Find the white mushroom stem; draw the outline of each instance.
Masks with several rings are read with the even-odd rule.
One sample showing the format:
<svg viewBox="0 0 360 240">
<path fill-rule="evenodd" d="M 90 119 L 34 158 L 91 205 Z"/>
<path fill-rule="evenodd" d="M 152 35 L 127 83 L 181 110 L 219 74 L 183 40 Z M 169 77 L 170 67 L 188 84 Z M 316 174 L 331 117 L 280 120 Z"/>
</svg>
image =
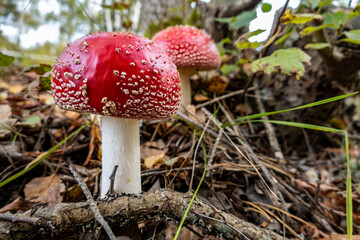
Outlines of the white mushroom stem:
<svg viewBox="0 0 360 240">
<path fill-rule="evenodd" d="M 127 119 L 103 116 L 101 128 L 102 132 L 102 172 L 101 197 L 103 198 L 109 190 L 111 181 L 110 177 L 113 172 L 116 165 L 118 166 L 117 168 L 113 187 L 114 193 L 141 193 L 141 180 L 140 157 L 139 119 Z"/>
<path fill-rule="evenodd" d="M 180 106 L 179 111 L 181 112 L 185 112 L 183 108 L 184 107 L 186 108 L 190 103 L 191 105 L 191 88 L 190 77 L 196 73 L 196 69 L 194 68 L 178 67 L 178 71 L 180 75 L 181 93 L 182 93 Z"/>
</svg>

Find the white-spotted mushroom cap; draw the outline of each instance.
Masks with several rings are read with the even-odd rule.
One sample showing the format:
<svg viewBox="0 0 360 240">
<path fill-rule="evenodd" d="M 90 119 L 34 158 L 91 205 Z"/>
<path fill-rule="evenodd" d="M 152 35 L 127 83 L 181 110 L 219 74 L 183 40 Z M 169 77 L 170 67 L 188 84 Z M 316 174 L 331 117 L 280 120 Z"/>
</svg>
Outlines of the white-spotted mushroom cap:
<svg viewBox="0 0 360 240">
<path fill-rule="evenodd" d="M 156 43 L 165 50 L 172 60 L 173 60 L 177 67 L 189 67 L 199 69 L 214 69 L 220 67 L 220 56 L 216 45 L 207 33 L 192 26 L 171 26 L 157 33 L 152 39 Z"/>
<path fill-rule="evenodd" d="M 180 102 L 181 92 L 178 72 L 173 62 L 154 42 L 143 37 L 123 32 L 105 33 L 91 34 L 79 39 L 68 45 L 59 57 L 52 71 L 52 90 L 55 101 L 61 108 L 74 111 L 91 113 L 122 118 L 147 119 L 161 119 L 166 118 L 176 113 Z"/>
</svg>

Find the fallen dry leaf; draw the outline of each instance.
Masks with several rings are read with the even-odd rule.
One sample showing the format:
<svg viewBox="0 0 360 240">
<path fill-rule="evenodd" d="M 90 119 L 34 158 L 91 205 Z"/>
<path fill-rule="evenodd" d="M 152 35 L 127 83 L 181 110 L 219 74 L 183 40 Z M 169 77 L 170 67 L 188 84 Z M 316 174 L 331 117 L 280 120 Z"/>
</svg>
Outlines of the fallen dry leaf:
<svg viewBox="0 0 360 240">
<path fill-rule="evenodd" d="M 22 197 L 19 197 L 17 198 L 13 201 L 0 209 L 0 213 L 4 213 L 9 211 L 14 212 L 15 212 L 21 209 L 25 201 Z"/>
<path fill-rule="evenodd" d="M 15 127 L 14 127 L 17 120 L 18 119 L 1 119 L 0 117 L 0 139 L 5 137 L 6 135 L 16 131 Z"/>
<path fill-rule="evenodd" d="M 162 151 L 160 154 L 147 157 L 148 158 L 144 158 L 144 164 L 148 169 L 153 168 L 154 165 L 163 160 L 164 156 L 165 158 L 166 151 Z"/>
<path fill-rule="evenodd" d="M 21 85 L 10 85 L 8 89 L 9 93 L 17 94 L 23 91 L 27 86 Z"/>
<path fill-rule="evenodd" d="M 41 177 L 35 178 L 25 185 L 24 191 L 25 199 L 34 202 L 54 204 L 62 202 L 62 198 L 60 192 L 65 191 L 65 186 L 60 178 L 55 174 L 47 177 Z"/>
<path fill-rule="evenodd" d="M 190 114 L 189 113 L 189 117 L 195 121 L 200 123 L 204 123 L 206 120 L 206 115 L 200 110 L 196 110 L 195 106 L 193 105 L 188 105 L 186 109 L 187 109 L 187 110 Z"/>
<path fill-rule="evenodd" d="M 208 88 L 210 92 L 214 92 L 218 95 L 224 93 L 229 83 L 229 79 L 227 77 L 219 75 L 214 75 L 208 82 Z"/>
<path fill-rule="evenodd" d="M 10 118 L 12 114 L 11 107 L 7 104 L 4 104 L 0 105 L 0 119 L 8 119 Z"/>
<path fill-rule="evenodd" d="M 210 100 L 212 99 L 200 93 L 196 93 L 195 97 L 194 95 L 194 100 L 198 102 L 201 102 Z"/>
<path fill-rule="evenodd" d="M 319 239 L 320 240 L 348 240 L 347 235 L 332 233 L 328 236 L 330 237 L 327 237 Z M 351 239 L 354 240 L 360 240 L 360 235 L 353 235 Z"/>
<path fill-rule="evenodd" d="M 305 189 L 309 191 L 313 194 L 315 193 L 317 186 L 315 183 L 311 183 L 302 181 L 300 179 L 296 179 L 295 181 L 298 187 Z M 340 191 L 339 188 L 331 186 L 324 184 L 320 184 L 319 188 L 319 192 L 324 195 L 325 195 L 331 192 L 336 191 Z"/>
</svg>

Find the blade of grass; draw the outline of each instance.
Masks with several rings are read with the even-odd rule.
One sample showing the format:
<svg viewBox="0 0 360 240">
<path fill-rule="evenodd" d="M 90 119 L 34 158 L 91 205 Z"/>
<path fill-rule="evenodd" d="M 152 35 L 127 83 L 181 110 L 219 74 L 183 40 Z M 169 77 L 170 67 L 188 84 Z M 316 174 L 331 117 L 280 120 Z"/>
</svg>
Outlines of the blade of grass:
<svg viewBox="0 0 360 240">
<path fill-rule="evenodd" d="M 204 144 L 202 144 L 204 155 L 204 168 L 202 176 L 198 185 L 190 201 L 179 225 L 176 233 L 174 237 L 174 240 L 176 240 L 178 237 L 180 233 L 182 227 L 185 221 L 187 215 L 190 210 L 191 206 L 204 179 L 206 174 L 207 159 L 206 158 L 206 148 Z M 209 119 L 206 124 L 204 130 L 201 135 L 199 139 L 198 143 L 196 147 L 194 155 L 194 160 L 192 161 L 195 161 L 197 151 L 198 151 L 199 146 L 206 131 L 205 131 L 211 121 L 212 117 L 218 112 L 216 111 Z"/>
<path fill-rule="evenodd" d="M 39 164 L 47 157 L 53 152 L 57 149 L 72 137 L 83 129 L 91 123 L 92 122 L 89 122 L 79 128 L 75 131 L 71 133 L 71 134 L 56 145 L 53 147 L 48 151 L 43 154 L 41 154 L 41 157 L 35 162 L 30 166 L 15 174 L 5 180 L 1 182 L 0 183 L 0 188 L 14 180 L 19 177 L 28 172 L 34 168 Z"/>
<path fill-rule="evenodd" d="M 293 111 L 306 108 L 313 107 L 324 104 L 336 101 L 355 95 L 359 93 L 360 92 L 355 92 L 353 93 L 347 94 L 334 97 L 322 100 L 308 104 L 307 104 L 293 108 L 276 111 L 263 113 L 250 115 L 236 119 L 235 119 L 233 123 L 226 123 L 221 126 L 224 127 L 222 128 L 231 126 L 236 122 L 248 120 L 255 119 L 265 116 L 269 116 L 272 115 L 286 112 Z"/>
<path fill-rule="evenodd" d="M 349 146 L 348 133 L 344 130 L 345 138 L 346 160 L 347 162 L 347 175 L 346 180 L 347 178 L 346 187 L 346 206 L 347 226 L 347 232 L 348 240 L 352 240 L 351 239 L 353 228 L 353 214 L 352 199 L 352 195 L 351 176 L 350 162 L 349 151 Z"/>
<path fill-rule="evenodd" d="M 332 132 L 339 133 L 343 133 L 343 135 L 345 131 L 329 127 L 322 126 L 318 125 L 309 124 L 296 122 L 292 122 L 276 120 L 252 120 L 248 122 L 267 122 L 280 125 L 292 126 L 293 127 L 303 128 L 320 131 Z"/>
<path fill-rule="evenodd" d="M 178 237 L 187 215 L 190 210 L 192 204 L 197 194 L 198 190 L 199 190 L 204 178 L 205 178 L 206 170 L 206 164 L 207 166 L 206 157 L 206 148 L 204 144 L 202 144 L 204 155 L 204 168 L 202 176 L 198 185 L 191 199 L 189 204 L 188 205 L 184 215 L 179 226 L 178 227 L 176 234 L 174 237 L 174 240 L 176 240 Z M 200 140 L 199 141 L 200 143 Z"/>
<path fill-rule="evenodd" d="M 346 177 L 346 210 L 347 230 L 347 234 L 348 240 L 351 240 L 353 228 L 353 220 L 352 197 L 351 174 L 350 160 L 349 153 L 349 146 L 348 133 L 344 130 L 337 129 L 333 128 L 310 124 L 300 123 L 296 122 L 292 122 L 272 120 L 252 120 L 248 122 L 267 122 L 275 124 L 290 126 L 295 127 L 304 128 L 313 130 L 331 132 L 344 134 L 345 141 L 346 157 L 347 172 Z"/>
</svg>

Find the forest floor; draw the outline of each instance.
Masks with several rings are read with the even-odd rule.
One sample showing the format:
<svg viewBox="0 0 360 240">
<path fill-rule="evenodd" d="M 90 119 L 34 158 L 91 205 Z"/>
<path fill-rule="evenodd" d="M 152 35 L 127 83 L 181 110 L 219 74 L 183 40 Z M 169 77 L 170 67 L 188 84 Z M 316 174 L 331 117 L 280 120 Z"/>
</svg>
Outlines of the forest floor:
<svg viewBox="0 0 360 240">
<path fill-rule="evenodd" d="M 167 188 L 180 192 L 185 192 L 196 189 L 204 170 L 204 159 L 207 167 L 205 178 L 198 193 L 197 198 L 239 218 L 268 229 L 294 239 L 346 239 L 346 159 L 343 135 L 320 132 L 316 133 L 320 139 L 315 147 L 309 144 L 307 130 L 297 142 L 298 146 L 288 146 L 280 136 L 283 127 L 270 126 L 274 131 L 272 137 L 279 138 L 280 148 L 274 151 L 274 147 L 268 140 L 269 132 L 262 123 L 236 125 L 220 129 L 215 123 L 222 124 L 243 116 L 259 112 L 256 105 L 239 102 L 241 93 L 231 96 L 225 94 L 241 90 L 230 85 L 222 94 L 228 97 L 213 102 L 209 97 L 199 94 L 195 98 L 195 106 L 188 108 L 189 113 L 161 121 L 143 121 L 141 125 L 141 149 L 142 191 L 147 192 L 162 188 Z M 40 92 L 38 101 L 28 96 L 28 87 L 38 76 L 35 72 L 24 73 L 21 68 L 12 67 L 6 70 L 0 80 L 0 183 L 27 167 L 31 166 L 53 147 L 58 144 L 71 133 L 91 120 L 92 123 L 67 141 L 48 156 L 35 168 L 0 188 L 0 213 L 25 211 L 32 208 L 37 208 L 65 202 L 69 203 L 85 201 L 85 197 L 69 168 L 70 163 L 74 165 L 83 178 L 95 199 L 99 196 L 101 165 L 101 136 L 99 127 L 100 121 L 98 117 L 63 110 L 54 105 L 53 98 L 49 92 Z M 356 109 L 335 117 L 331 122 L 334 127 L 347 128 L 350 138 L 350 160 L 352 168 L 354 220 L 354 234 L 360 234 L 360 193 L 359 148 L 360 112 Z M 222 239 L 207 235 L 204 229 L 190 225 L 183 228 L 179 239 Z M 176 231 L 178 223 L 167 222 L 156 231 L 157 236 L 152 239 L 172 239 Z M 247 98 L 254 98 L 254 92 L 249 91 Z M 143 234 L 151 239 L 153 232 Z M 81 239 L 72 235 L 69 239 Z M 355 98 L 346 102 L 351 105 Z M 217 111 L 216 115 L 211 118 L 212 114 Z"/>
</svg>

